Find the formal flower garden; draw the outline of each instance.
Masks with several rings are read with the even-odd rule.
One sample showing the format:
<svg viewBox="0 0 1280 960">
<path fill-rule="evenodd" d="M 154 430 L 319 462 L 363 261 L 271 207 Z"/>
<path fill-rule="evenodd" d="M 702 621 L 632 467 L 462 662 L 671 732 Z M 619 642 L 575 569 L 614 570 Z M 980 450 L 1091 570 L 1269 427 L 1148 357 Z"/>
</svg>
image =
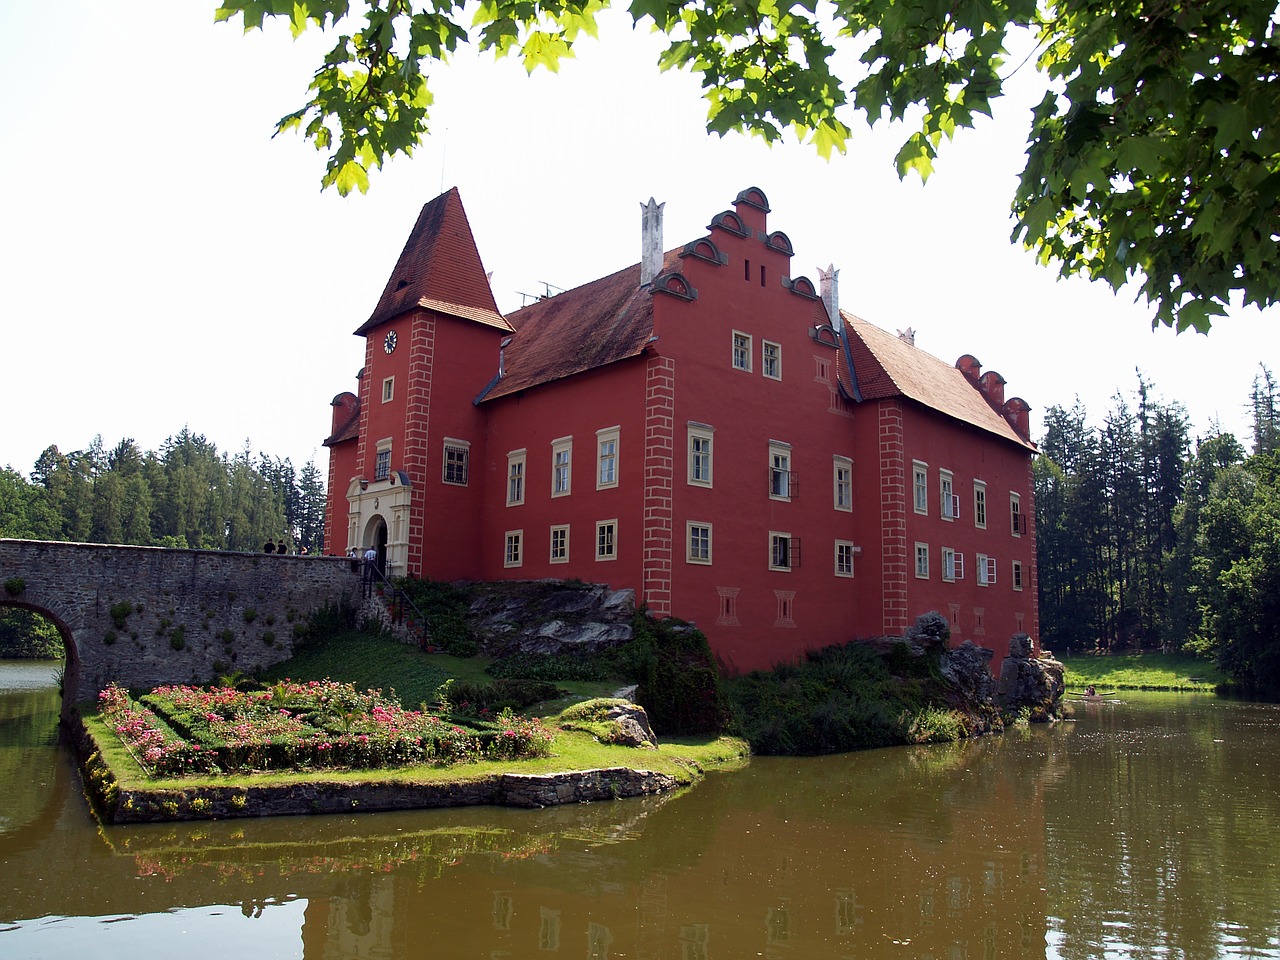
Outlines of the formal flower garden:
<svg viewBox="0 0 1280 960">
<path fill-rule="evenodd" d="M 394 767 L 421 764 L 447 765 L 485 759 L 514 759 L 549 756 L 554 736 L 540 721 L 503 711 L 493 723 L 456 723 L 443 708 L 440 712 L 407 710 L 378 690 L 357 691 L 352 684 L 328 681 L 284 682 L 262 691 L 243 691 L 230 687 L 161 686 L 136 699 L 116 684 L 99 693 L 99 715 L 151 777 L 177 777 L 197 774 Z"/>
</svg>

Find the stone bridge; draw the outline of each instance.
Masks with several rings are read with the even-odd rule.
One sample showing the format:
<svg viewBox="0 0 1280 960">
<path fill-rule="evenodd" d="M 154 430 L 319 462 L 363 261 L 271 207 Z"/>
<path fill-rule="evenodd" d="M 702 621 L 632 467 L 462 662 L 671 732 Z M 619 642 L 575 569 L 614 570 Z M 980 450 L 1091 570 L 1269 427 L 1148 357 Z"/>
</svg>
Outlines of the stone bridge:
<svg viewBox="0 0 1280 960">
<path fill-rule="evenodd" d="M 299 556 L 0 539 L 0 605 L 33 610 L 57 625 L 65 646 L 64 710 L 93 696 L 111 681 L 138 688 L 167 683 L 204 683 L 231 671 L 251 672 L 288 658 L 310 615 L 330 603 L 360 604 L 360 578 L 346 558 Z"/>
</svg>

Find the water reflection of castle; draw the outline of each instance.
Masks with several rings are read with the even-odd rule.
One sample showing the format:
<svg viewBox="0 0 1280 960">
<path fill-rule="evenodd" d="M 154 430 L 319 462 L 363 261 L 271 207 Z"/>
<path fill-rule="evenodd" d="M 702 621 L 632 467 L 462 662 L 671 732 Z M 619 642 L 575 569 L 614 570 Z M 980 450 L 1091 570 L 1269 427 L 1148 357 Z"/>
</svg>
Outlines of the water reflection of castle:
<svg viewBox="0 0 1280 960">
<path fill-rule="evenodd" d="M 923 777 L 906 775 L 907 751 L 799 764 L 758 777 L 751 771 L 713 780 L 673 803 L 653 810 L 635 842 L 599 844 L 588 832 L 558 831 L 555 843 L 527 857 L 494 851 L 468 854 L 435 877 L 400 866 L 380 875 L 351 876 L 308 906 L 303 934 L 306 960 L 440 957 L 517 958 L 544 956 L 654 960 L 737 960 L 743 958 L 945 957 L 969 959 L 1045 957 L 1044 827 L 1038 782 L 967 778 L 972 750 L 932 750 L 931 758 L 952 757 L 956 767 Z M 627 810 L 610 803 L 593 812 Z"/>
</svg>

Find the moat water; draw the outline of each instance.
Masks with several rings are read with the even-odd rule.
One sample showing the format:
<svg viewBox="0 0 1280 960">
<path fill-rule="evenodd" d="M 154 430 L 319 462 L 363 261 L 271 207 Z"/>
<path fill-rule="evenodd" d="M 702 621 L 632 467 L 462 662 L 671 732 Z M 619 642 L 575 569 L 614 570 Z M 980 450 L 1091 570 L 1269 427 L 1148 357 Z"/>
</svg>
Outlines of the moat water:
<svg viewBox="0 0 1280 960">
<path fill-rule="evenodd" d="M 48 665 L 0 663 L 0 959 L 141 957 L 468 960 L 619 958 L 682 960 L 922 958 L 1280 958 L 1280 707 L 1200 696 L 1133 693 L 1117 703 L 1077 705 L 1074 720 L 954 745 L 890 749 L 829 758 L 757 758 L 737 771 L 714 773 L 693 790 L 658 798 L 529 811 L 486 808 L 102 829 L 88 812 L 69 753 L 57 740 L 58 697 Z"/>
</svg>

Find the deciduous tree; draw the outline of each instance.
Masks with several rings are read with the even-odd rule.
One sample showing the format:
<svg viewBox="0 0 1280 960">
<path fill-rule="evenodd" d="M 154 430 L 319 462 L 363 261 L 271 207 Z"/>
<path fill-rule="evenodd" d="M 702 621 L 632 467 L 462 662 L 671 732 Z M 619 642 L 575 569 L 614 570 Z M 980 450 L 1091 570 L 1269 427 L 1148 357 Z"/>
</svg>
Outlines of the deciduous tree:
<svg viewBox="0 0 1280 960">
<path fill-rule="evenodd" d="M 1008 61 L 1013 37 L 1029 33 L 1045 91 L 1031 118 L 1026 165 L 1013 201 L 1016 238 L 1065 275 L 1085 275 L 1118 289 L 1132 279 L 1154 309 L 1155 322 L 1205 331 L 1236 294 L 1247 304 L 1270 305 L 1280 297 L 1280 135 L 1274 125 L 1280 110 L 1280 57 L 1275 0 L 1058 0 L 923 0 L 837 0 L 820 8 L 815 0 L 782 5 L 770 0 L 631 0 L 628 13 L 637 25 L 647 21 L 668 40 L 659 68 L 687 68 L 701 77 L 710 131 L 748 131 L 772 142 L 791 130 L 826 155 L 848 148 L 850 115 L 907 121 L 911 131 L 897 156 L 898 171 L 928 177 L 942 142 L 986 113 L 1021 64 Z M 287 21 L 295 35 L 313 26 L 329 31 L 337 41 L 314 73 L 304 105 L 278 122 L 278 131 L 298 129 L 329 157 L 323 185 L 367 191 L 370 172 L 395 154 L 409 154 L 427 133 L 432 97 L 427 77 L 465 44 L 553 71 L 583 34 L 594 36 L 606 0 L 484 0 L 477 6 L 447 0 L 221 0 L 217 20 L 240 18 L 248 31 L 272 17 Z"/>
</svg>

